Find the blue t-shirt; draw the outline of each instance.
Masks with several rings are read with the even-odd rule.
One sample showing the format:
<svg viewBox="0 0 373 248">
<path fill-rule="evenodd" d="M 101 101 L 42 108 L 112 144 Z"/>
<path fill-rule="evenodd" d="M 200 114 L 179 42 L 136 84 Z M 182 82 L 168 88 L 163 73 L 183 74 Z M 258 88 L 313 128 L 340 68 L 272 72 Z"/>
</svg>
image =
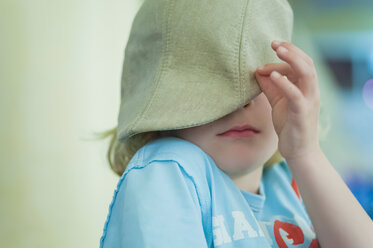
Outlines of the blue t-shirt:
<svg viewBox="0 0 373 248">
<path fill-rule="evenodd" d="M 239 189 L 227 174 L 218 168 L 212 158 L 198 146 L 181 138 L 173 137 L 163 137 L 147 144 L 136 152 L 119 181 L 112 200 L 100 243 L 100 248 L 151 248 L 192 248 L 217 247 L 226 248 L 230 247 L 261 248 L 278 247 L 282 248 L 291 247 L 318 247 L 318 243 L 309 218 L 290 171 L 285 161 L 264 169 L 260 184 L 259 194 L 250 193 Z"/>
</svg>

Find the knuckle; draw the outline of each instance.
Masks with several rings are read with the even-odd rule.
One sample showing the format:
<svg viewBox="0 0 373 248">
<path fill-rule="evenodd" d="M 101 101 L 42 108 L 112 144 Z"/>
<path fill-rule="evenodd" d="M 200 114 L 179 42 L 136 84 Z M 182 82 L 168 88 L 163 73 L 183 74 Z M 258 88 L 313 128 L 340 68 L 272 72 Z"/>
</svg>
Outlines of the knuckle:
<svg viewBox="0 0 373 248">
<path fill-rule="evenodd" d="M 304 70 L 306 71 L 303 71 L 302 78 L 307 79 L 311 78 L 310 77 L 310 74 L 308 70 Z"/>
<path fill-rule="evenodd" d="M 304 72 L 304 76 L 308 79 L 315 79 L 316 77 L 316 72 L 315 74 L 314 70 L 305 70 Z"/>
<path fill-rule="evenodd" d="M 283 41 L 281 45 L 282 45 L 288 48 L 292 49 L 294 46 L 293 44 L 286 41 Z"/>
<path fill-rule="evenodd" d="M 294 90 L 293 91 L 293 100 L 298 103 L 301 103 L 303 99 L 302 95 Z"/>
</svg>

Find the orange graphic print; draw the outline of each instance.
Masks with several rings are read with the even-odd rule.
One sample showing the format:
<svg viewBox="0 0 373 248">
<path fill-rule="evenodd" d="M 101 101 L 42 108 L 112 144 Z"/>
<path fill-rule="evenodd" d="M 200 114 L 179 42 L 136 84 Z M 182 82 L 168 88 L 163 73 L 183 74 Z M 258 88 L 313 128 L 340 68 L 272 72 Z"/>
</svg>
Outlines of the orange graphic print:
<svg viewBox="0 0 373 248">
<path fill-rule="evenodd" d="M 301 228 L 298 226 L 291 223 L 279 221 L 280 220 L 276 220 L 274 223 L 274 233 L 275 239 L 279 247 L 280 248 L 288 248 L 287 244 L 296 245 L 303 244 L 305 240 L 304 238 L 304 234 Z M 310 248 L 319 248 L 319 245 L 317 239 L 313 239 L 309 247 Z M 284 240 L 280 232 L 280 230 L 281 230 L 287 233 L 286 238 L 288 240 Z"/>
<path fill-rule="evenodd" d="M 300 195 L 298 187 L 294 179 L 295 178 L 292 178 L 291 185 L 291 186 L 295 192 L 299 199 L 300 199 Z"/>
</svg>

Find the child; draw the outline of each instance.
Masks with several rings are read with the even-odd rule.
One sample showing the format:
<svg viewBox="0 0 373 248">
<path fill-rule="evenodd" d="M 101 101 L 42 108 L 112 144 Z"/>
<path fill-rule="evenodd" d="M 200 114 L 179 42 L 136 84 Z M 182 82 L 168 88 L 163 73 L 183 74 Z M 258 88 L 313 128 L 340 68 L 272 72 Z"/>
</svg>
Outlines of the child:
<svg viewBox="0 0 373 248">
<path fill-rule="evenodd" d="M 145 0 L 134 21 L 126 50 L 122 81 L 122 100 L 117 129 L 112 130 L 113 138 L 109 151 L 109 160 L 115 143 L 113 170 L 121 176 L 111 204 L 99 247 L 281 247 L 370 247 L 373 242 L 373 224 L 322 152 L 318 139 L 318 119 L 320 104 L 317 75 L 311 58 L 290 42 L 293 15 L 287 0 L 236 1 L 226 0 L 204 1 L 182 0 Z M 265 67 L 256 69 L 260 64 Z"/>
</svg>

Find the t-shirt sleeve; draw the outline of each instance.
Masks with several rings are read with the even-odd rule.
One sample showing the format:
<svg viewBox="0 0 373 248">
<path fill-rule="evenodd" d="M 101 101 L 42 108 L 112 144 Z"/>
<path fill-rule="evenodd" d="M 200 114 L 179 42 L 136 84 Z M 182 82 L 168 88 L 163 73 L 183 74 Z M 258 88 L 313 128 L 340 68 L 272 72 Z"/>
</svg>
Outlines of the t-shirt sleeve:
<svg viewBox="0 0 373 248">
<path fill-rule="evenodd" d="M 292 173 L 286 161 L 286 160 L 282 161 L 281 160 L 280 164 L 282 167 L 284 171 L 291 186 L 291 187 L 299 200 L 302 204 L 304 207 L 304 203 L 302 197 L 301 197 L 299 189 L 293 176 L 292 177 Z"/>
<path fill-rule="evenodd" d="M 206 241 L 203 228 L 200 202 L 196 188 L 192 178 L 188 176 L 181 166 L 176 161 L 154 161 L 141 168 L 131 168 L 124 177 L 122 182 L 118 187 L 116 196 L 113 202 L 110 216 L 106 230 L 106 236 L 102 240 L 102 247 L 134 247 L 132 248 L 169 247 L 207 247 Z"/>
</svg>

